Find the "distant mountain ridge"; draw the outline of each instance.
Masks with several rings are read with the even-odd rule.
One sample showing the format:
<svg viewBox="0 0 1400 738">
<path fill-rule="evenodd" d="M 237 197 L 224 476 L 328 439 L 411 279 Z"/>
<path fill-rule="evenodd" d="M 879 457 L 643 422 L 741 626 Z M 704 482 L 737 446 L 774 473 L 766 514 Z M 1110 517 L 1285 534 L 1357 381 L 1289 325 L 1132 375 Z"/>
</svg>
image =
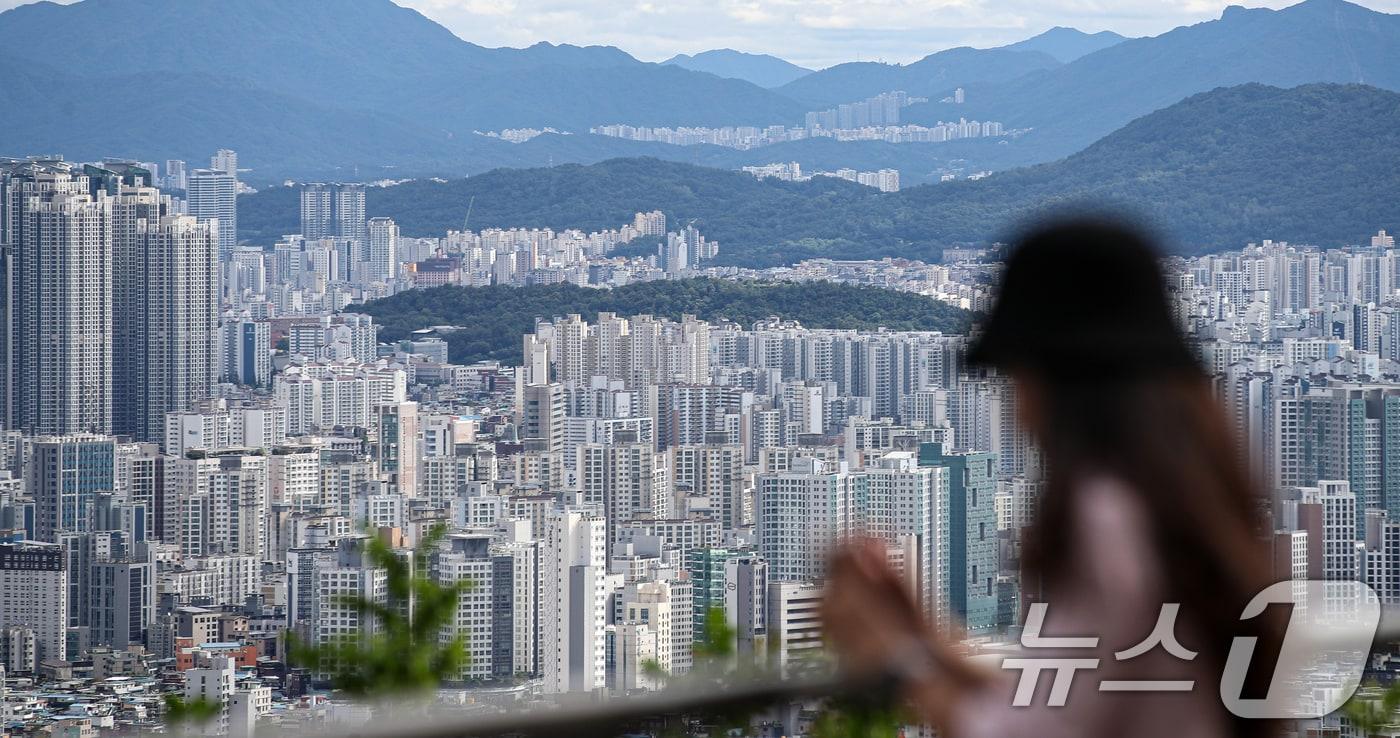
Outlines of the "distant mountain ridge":
<svg viewBox="0 0 1400 738">
<path fill-rule="evenodd" d="M 678 54 L 662 62 L 663 65 L 674 65 L 695 71 L 705 72 L 722 77 L 744 80 L 764 88 L 775 88 L 793 81 L 814 71 L 771 55 L 746 53 L 728 49 L 717 49 L 698 53 L 694 55 Z"/>
<path fill-rule="evenodd" d="M 984 179 L 923 186 L 888 195 L 841 180 L 822 178 L 803 183 L 759 181 L 745 174 L 646 159 L 618 159 L 594 165 L 500 171 L 443 183 L 423 181 L 370 192 L 367 206 L 371 214 L 395 216 L 406 234 L 438 235 L 460 224 L 465 202 L 474 196 L 473 222 L 488 226 L 608 228 L 626 221 L 637 210 L 662 209 L 679 222 L 694 219 L 707 237 L 720 241 L 722 262 L 758 266 L 792 263 L 809 257 L 938 259 L 944 246 L 988 242 L 1007 237 L 1015 227 L 1070 209 L 1098 209 L 1134 215 L 1158 231 L 1175 252 L 1190 253 L 1233 248 L 1265 238 L 1329 245 L 1352 244 L 1374 229 L 1400 230 L 1400 201 L 1394 197 L 1393 173 L 1400 169 L 1400 94 L 1358 85 L 1307 85 L 1287 90 L 1252 84 L 1206 92 L 1144 117 L 1063 161 L 999 173 Z M 269 231 L 294 224 L 297 210 L 294 190 L 258 194 L 240 201 L 240 226 L 276 221 Z"/>
<path fill-rule="evenodd" d="M 1003 82 L 1059 66 L 1059 62 L 1044 52 L 961 47 L 938 52 L 906 65 L 865 62 L 854 62 L 836 65 L 804 76 L 775 90 L 790 98 L 821 107 L 856 101 L 892 90 L 903 90 L 915 96 L 929 96 L 950 91 L 956 87 L 979 83 Z"/>
<path fill-rule="evenodd" d="M 119 151 L 155 158 L 207 156 L 207 151 L 237 142 L 251 166 L 310 159 L 303 146 L 337 133 L 338 163 L 406 164 L 427 161 L 470 161 L 481 147 L 471 136 L 473 130 L 552 126 L 576 131 L 614 121 L 646 125 L 792 124 L 800 121 L 805 106 L 751 83 L 666 65 L 646 64 L 615 48 L 538 44 L 525 49 L 490 49 L 466 42 L 420 14 L 385 0 L 85 0 L 69 5 L 34 3 L 0 13 L 0 102 L 6 154 L 64 150 L 77 157 L 115 153 L 87 151 L 92 129 L 100 126 L 99 137 L 125 143 Z M 167 119 L 131 114 L 135 105 L 169 106 Z M 166 98 L 152 101 L 150 88 L 159 88 Z M 373 136 L 356 134 L 358 125 L 377 131 Z M 62 38 L 62 61 L 54 55 L 54 44 Z M 58 72 L 54 84 L 44 60 Z"/>
<path fill-rule="evenodd" d="M 806 167 L 899 168 L 909 183 L 925 181 L 946 171 L 990 169 L 1047 161 L 1074 153 L 1132 120 L 1216 87 L 1258 82 L 1286 87 L 1315 82 L 1358 82 L 1400 90 L 1400 18 L 1338 0 L 1309 0 L 1282 10 L 1228 8 L 1219 20 L 1179 28 L 1157 37 L 1124 40 L 1061 64 L 1054 56 L 1068 57 L 1115 38 L 1058 28 L 1002 49 L 951 48 L 906 65 L 851 63 L 807 74 L 774 89 L 673 64 L 646 64 L 613 47 L 537 44 L 525 49 L 491 49 L 467 42 L 416 12 L 383 0 L 83 0 L 74 4 L 31 3 L 0 14 L 0 156 L 59 152 L 77 160 L 114 156 L 201 161 L 217 148 L 236 147 L 262 184 L 290 177 L 362 178 L 463 175 L 501 166 L 521 167 L 646 155 L 725 167 L 799 159 Z M 903 122 L 928 123 L 961 118 L 998 121 L 1026 132 L 1013 140 L 914 145 L 861 142 L 833 152 L 826 141 L 799 141 L 742 152 L 583 136 L 590 126 L 611 123 L 639 125 L 799 125 L 806 113 L 897 89 L 933 100 L 902 111 Z M 516 146 L 475 132 L 547 126 L 580 134 Z M 967 90 L 964 105 L 939 103 L 956 86 Z"/>
<path fill-rule="evenodd" d="M 1063 63 L 1068 63 L 1088 54 L 1120 43 L 1128 38 L 1111 31 L 1102 31 L 1091 34 L 1072 28 L 1057 26 L 1037 35 L 1019 42 L 1007 45 L 1001 48 L 1019 51 L 1037 51 L 1045 53 Z"/>
<path fill-rule="evenodd" d="M 1360 83 L 1400 91 L 1400 15 L 1383 14 L 1343 0 L 1307 0 L 1282 10 L 1227 8 L 1218 20 L 1180 27 L 1156 37 L 1128 39 L 1055 68 L 1009 80 L 968 83 L 966 106 L 930 104 L 908 108 L 906 118 L 928 123 L 958 115 L 999 120 L 1012 127 L 1036 128 L 1030 137 L 1046 159 L 1069 155 L 1136 118 L 1200 92 L 1253 82 L 1283 87 L 1314 83 Z"/>
</svg>

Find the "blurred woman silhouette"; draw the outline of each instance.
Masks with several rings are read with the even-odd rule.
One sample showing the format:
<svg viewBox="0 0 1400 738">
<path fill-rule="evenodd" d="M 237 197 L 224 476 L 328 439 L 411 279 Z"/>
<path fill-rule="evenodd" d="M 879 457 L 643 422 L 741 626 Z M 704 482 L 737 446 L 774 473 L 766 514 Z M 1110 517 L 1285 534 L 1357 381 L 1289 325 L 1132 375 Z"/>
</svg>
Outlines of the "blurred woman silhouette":
<svg viewBox="0 0 1400 738">
<path fill-rule="evenodd" d="M 1020 421 L 1042 451 L 1048 472 L 1033 525 L 1023 539 L 1023 591 L 1046 606 L 1041 636 L 1098 637 L 1098 647 L 1028 652 L 1029 657 L 1099 658 L 1097 669 L 1076 672 L 1063 707 L 1048 706 L 1051 670 L 1042 674 L 1030 706 L 1012 706 L 1019 671 L 975 666 L 928 624 L 878 543 L 864 542 L 840 550 L 831 563 L 824 613 L 825 632 L 847 669 L 901 673 L 903 695 L 922 718 L 954 738 L 1038 736 L 1260 736 L 1273 730 L 1269 723 L 1234 718 L 1219 698 L 1220 675 L 1245 603 L 1270 583 L 1268 552 L 1255 524 L 1260 508 L 1236 457 L 1236 444 L 1207 382 L 1174 322 L 1156 250 L 1137 232 L 1112 223 L 1066 222 L 1028 234 L 1008 258 L 996 305 L 967 359 L 1012 378 Z M 1132 649 L 1154 632 L 1164 603 L 1179 603 L 1172 632 L 1181 648 Z M 1102 681 L 1167 680 L 1194 682 L 1191 691 L 1100 691 Z M 1278 628 L 1259 628 L 1261 655 L 1277 649 Z"/>
</svg>

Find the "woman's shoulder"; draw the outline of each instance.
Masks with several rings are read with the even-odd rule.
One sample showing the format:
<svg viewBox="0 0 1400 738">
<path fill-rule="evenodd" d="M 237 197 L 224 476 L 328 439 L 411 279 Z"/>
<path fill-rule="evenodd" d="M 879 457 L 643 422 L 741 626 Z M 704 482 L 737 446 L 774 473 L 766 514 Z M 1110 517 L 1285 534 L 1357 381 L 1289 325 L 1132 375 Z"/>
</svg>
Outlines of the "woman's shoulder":
<svg viewBox="0 0 1400 738">
<path fill-rule="evenodd" d="M 1093 472 L 1079 477 L 1074 483 L 1073 507 L 1076 518 L 1096 530 L 1142 526 L 1146 524 L 1146 509 L 1140 494 L 1126 481 L 1119 476 L 1104 472 Z"/>
<path fill-rule="evenodd" d="M 1076 552 L 1082 571 L 1093 585 L 1125 595 L 1148 596 L 1160 583 L 1162 558 L 1153 546 L 1149 516 L 1140 494 L 1127 482 L 1113 475 L 1100 474 L 1083 477 L 1076 483 L 1073 498 L 1072 524 L 1075 528 Z"/>
</svg>

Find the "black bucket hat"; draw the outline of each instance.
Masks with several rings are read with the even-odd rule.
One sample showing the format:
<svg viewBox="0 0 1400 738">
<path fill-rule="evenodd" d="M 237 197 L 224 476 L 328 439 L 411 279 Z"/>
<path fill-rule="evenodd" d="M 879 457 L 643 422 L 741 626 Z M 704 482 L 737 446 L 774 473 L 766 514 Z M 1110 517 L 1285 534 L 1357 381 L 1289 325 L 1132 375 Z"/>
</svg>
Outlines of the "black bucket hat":
<svg viewBox="0 0 1400 738">
<path fill-rule="evenodd" d="M 1016 242 L 1007 261 L 995 306 L 966 357 L 970 363 L 1008 370 L 1026 370 L 1053 380 L 1097 382 L 1159 374 L 1201 373 L 1200 367 L 1174 322 L 1165 287 L 1159 252 L 1142 233 L 1122 224 L 1103 220 L 1068 220 L 1028 232 Z"/>
</svg>

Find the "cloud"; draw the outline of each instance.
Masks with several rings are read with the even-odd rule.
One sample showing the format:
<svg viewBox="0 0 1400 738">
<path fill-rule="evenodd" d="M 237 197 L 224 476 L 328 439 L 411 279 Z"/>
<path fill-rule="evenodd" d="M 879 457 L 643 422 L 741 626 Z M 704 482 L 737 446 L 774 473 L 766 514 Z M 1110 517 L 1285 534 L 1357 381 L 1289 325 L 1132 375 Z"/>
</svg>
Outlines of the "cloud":
<svg viewBox="0 0 1400 738">
<path fill-rule="evenodd" d="M 761 2 L 729 2 L 724 5 L 723 12 L 729 17 L 742 23 L 749 24 L 764 24 L 771 23 L 777 20 L 778 16 L 764 8 Z"/>
</svg>

